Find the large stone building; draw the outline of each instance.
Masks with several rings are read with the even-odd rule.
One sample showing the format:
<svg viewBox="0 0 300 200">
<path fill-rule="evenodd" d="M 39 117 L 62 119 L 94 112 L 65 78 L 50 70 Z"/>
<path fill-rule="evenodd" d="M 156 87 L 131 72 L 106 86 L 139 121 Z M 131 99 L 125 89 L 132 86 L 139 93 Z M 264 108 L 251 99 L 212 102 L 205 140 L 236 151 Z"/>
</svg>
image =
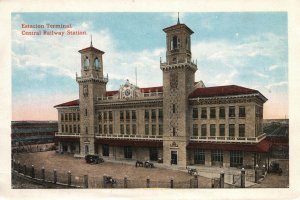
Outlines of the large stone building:
<svg viewBox="0 0 300 200">
<path fill-rule="evenodd" d="M 59 142 L 59 150 L 72 153 L 76 156 L 82 157 L 87 154 L 98 154 L 107 159 L 130 160 L 142 160 L 163 161 L 163 164 L 183 166 L 196 164 L 209 166 L 213 165 L 228 167 L 245 166 L 253 166 L 261 162 L 265 162 L 264 158 L 270 147 L 262 128 L 263 112 L 263 105 L 267 100 L 259 91 L 234 85 L 211 87 L 205 87 L 202 81 L 195 82 L 195 74 L 198 65 L 192 62 L 191 41 L 192 30 L 178 20 L 178 24 L 162 29 L 166 34 L 166 63 L 160 63 L 160 68 L 163 75 L 163 86 L 144 88 L 140 88 L 127 80 L 120 88 L 114 91 L 107 91 L 106 86 L 109 78 L 103 74 L 103 52 L 92 45 L 79 51 L 81 55 L 81 76 L 75 78 L 79 85 L 79 99 L 54 106 L 58 109 L 59 130 L 56 137 Z"/>
</svg>

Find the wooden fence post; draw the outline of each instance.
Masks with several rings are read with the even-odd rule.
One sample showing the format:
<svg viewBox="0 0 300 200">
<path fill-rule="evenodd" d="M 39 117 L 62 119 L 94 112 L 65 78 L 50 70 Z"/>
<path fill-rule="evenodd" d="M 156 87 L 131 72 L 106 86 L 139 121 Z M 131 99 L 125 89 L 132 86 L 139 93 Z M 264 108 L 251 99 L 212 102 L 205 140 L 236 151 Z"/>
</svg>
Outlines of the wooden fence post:
<svg viewBox="0 0 300 200">
<path fill-rule="evenodd" d="M 128 188 L 128 179 L 126 175 L 124 178 L 124 188 Z"/>
<path fill-rule="evenodd" d="M 242 168 L 241 173 L 241 188 L 245 188 L 245 170 L 246 169 Z"/>
<path fill-rule="evenodd" d="M 258 183 L 258 165 L 256 165 L 255 168 L 255 178 L 254 176 L 255 180 L 255 181 L 253 182 Z"/>
<path fill-rule="evenodd" d="M 194 177 L 194 188 L 198 188 L 198 176 L 196 174 Z"/>
<path fill-rule="evenodd" d="M 68 171 L 68 186 L 71 186 L 71 173 L 72 172 Z"/>
<path fill-rule="evenodd" d="M 220 188 L 224 188 L 224 173 L 225 172 L 221 171 L 220 176 Z"/>
<path fill-rule="evenodd" d="M 24 163 L 23 169 L 24 167 L 24 175 L 27 175 L 27 168 L 25 164 Z"/>
<path fill-rule="evenodd" d="M 45 171 L 44 167 L 42 167 L 41 172 L 41 177 L 44 183 L 45 179 Z"/>
<path fill-rule="evenodd" d="M 55 185 L 57 182 L 57 172 L 55 168 L 53 172 L 54 177 L 53 182 Z"/>
<path fill-rule="evenodd" d="M 32 165 L 31 168 L 31 178 L 35 178 L 35 174 L 34 165 Z"/>
<path fill-rule="evenodd" d="M 88 188 L 88 175 L 84 175 L 84 188 Z"/>
<path fill-rule="evenodd" d="M 150 179 L 148 175 L 146 182 L 146 187 L 149 188 L 150 188 Z"/>
</svg>

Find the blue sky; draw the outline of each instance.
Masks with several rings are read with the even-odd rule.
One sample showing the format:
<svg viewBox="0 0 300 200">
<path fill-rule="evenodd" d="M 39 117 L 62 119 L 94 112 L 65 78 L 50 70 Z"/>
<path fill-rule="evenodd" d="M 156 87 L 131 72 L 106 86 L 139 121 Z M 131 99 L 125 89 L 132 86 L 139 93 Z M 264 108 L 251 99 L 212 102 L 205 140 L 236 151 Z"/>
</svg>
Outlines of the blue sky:
<svg viewBox="0 0 300 200">
<path fill-rule="evenodd" d="M 136 67 L 138 72 L 138 85 L 142 87 L 157 86 L 162 85 L 162 75 L 159 65 L 159 59 L 165 60 L 165 34 L 162 29 L 177 23 L 177 13 L 135 13 L 12 13 L 12 67 L 13 119 L 23 119 L 19 109 L 33 104 L 41 106 L 50 115 L 35 114 L 32 118 L 56 119 L 56 112 L 52 105 L 78 98 L 78 86 L 75 80 L 75 73 L 80 71 L 80 57 L 78 50 L 89 46 L 91 33 L 94 46 L 106 52 L 104 56 L 104 73 L 108 73 L 110 80 L 107 86 L 108 90 L 115 90 L 128 79 L 135 83 L 134 71 Z M 283 117 L 288 114 L 288 48 L 287 25 L 287 12 L 249 12 L 239 13 L 180 13 L 180 21 L 190 27 L 195 32 L 192 36 L 192 49 L 193 59 L 197 59 L 198 69 L 195 80 L 203 80 L 206 86 L 226 85 L 233 84 L 257 89 L 269 99 L 265 106 L 265 117 L 270 118 Z M 87 31 L 88 36 L 21 36 L 21 23 L 32 24 L 73 24 L 73 29 Z M 29 113 L 33 111 L 25 110 Z"/>
</svg>

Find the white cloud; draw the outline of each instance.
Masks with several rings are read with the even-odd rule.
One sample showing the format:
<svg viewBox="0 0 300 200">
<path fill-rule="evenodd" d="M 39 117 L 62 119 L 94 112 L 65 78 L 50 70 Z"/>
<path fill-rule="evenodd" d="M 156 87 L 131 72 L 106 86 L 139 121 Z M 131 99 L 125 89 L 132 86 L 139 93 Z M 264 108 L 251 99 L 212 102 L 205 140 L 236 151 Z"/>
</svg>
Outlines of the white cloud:
<svg viewBox="0 0 300 200">
<path fill-rule="evenodd" d="M 270 89 L 273 88 L 284 86 L 287 86 L 288 85 L 288 81 L 280 81 L 282 82 L 278 82 L 267 85 L 266 87 L 268 90 L 272 90 Z"/>
<path fill-rule="evenodd" d="M 259 77 L 264 78 L 268 78 L 269 76 L 265 74 L 255 71 L 254 70 L 253 74 Z"/>
<path fill-rule="evenodd" d="M 280 67 L 279 65 L 273 65 L 269 67 L 269 71 L 272 71 Z"/>
</svg>

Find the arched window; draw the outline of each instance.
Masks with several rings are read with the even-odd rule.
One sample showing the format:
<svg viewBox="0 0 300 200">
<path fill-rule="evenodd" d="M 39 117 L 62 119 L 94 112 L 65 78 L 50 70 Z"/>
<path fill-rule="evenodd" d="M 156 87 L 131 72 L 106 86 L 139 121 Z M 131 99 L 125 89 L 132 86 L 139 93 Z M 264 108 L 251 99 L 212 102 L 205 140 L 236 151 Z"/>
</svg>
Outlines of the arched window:
<svg viewBox="0 0 300 200">
<path fill-rule="evenodd" d="M 97 69 L 101 68 L 100 67 L 100 63 L 98 58 L 95 58 L 94 63 L 94 67 Z"/>
<path fill-rule="evenodd" d="M 87 56 L 86 57 L 84 61 L 84 66 L 85 68 L 89 67 L 89 60 Z"/>
<path fill-rule="evenodd" d="M 171 50 L 179 48 L 178 47 L 178 39 L 176 35 L 174 36 L 173 37 L 171 43 Z"/>
</svg>

